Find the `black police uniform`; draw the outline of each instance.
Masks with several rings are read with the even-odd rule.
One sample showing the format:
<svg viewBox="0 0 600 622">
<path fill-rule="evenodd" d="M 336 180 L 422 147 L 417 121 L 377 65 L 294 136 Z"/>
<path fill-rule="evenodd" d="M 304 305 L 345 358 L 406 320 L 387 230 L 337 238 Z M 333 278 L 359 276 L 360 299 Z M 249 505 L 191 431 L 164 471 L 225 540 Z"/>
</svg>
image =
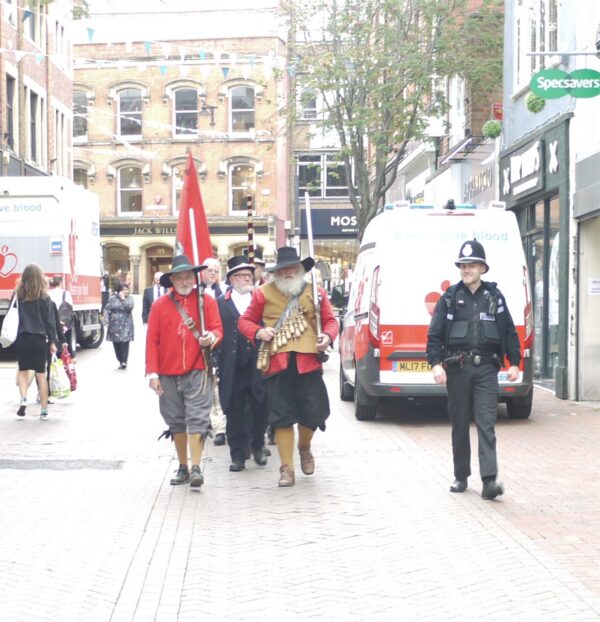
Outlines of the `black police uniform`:
<svg viewBox="0 0 600 622">
<path fill-rule="evenodd" d="M 464 481 L 471 475 L 470 460 L 470 421 L 473 414 L 478 433 L 480 474 L 483 480 L 495 479 L 497 472 L 495 424 L 497 415 L 498 381 L 497 374 L 506 355 L 511 365 L 519 365 L 520 357 L 519 339 L 511 316 L 503 297 L 496 284 L 482 281 L 478 290 L 473 294 L 461 281 L 448 289 L 436 305 L 428 331 L 427 354 L 430 365 L 444 364 L 447 376 L 448 410 L 452 426 L 452 441 L 455 479 Z"/>
</svg>

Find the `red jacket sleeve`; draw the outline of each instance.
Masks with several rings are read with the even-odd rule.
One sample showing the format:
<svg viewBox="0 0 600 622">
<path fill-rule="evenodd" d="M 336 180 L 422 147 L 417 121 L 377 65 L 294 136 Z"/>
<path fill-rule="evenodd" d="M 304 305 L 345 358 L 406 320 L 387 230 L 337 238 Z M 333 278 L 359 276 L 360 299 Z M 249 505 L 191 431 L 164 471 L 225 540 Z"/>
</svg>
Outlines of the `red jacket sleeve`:
<svg viewBox="0 0 600 622">
<path fill-rule="evenodd" d="M 324 289 L 319 289 L 321 308 L 320 306 L 321 314 L 322 331 L 329 336 L 331 340 L 332 345 L 339 333 L 339 327 L 338 322 L 334 314 L 333 309 L 328 296 Z"/>
</svg>

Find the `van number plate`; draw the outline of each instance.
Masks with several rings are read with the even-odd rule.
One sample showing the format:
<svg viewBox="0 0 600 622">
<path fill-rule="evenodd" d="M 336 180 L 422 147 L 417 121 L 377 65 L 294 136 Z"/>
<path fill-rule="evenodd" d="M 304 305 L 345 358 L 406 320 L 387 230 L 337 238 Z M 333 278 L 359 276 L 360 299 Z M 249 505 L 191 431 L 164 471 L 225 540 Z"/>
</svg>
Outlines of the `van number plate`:
<svg viewBox="0 0 600 622">
<path fill-rule="evenodd" d="M 392 371 L 397 372 L 431 372 L 431 367 L 426 361 L 404 360 L 398 360 L 392 362 Z"/>
</svg>

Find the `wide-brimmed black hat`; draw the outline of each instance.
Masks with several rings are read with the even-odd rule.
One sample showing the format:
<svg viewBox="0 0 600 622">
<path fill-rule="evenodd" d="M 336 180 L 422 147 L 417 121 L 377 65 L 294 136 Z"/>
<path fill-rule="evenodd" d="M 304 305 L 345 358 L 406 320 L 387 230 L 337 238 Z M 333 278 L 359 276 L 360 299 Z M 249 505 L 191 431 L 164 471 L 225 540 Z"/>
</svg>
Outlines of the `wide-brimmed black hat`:
<svg viewBox="0 0 600 622">
<path fill-rule="evenodd" d="M 302 264 L 306 272 L 312 269 L 315 264 L 314 258 L 310 257 L 301 260 L 295 248 L 291 247 L 282 247 L 277 250 L 277 261 L 275 265 L 265 269 L 268 272 L 272 272 L 300 263 Z"/>
<path fill-rule="evenodd" d="M 263 259 L 263 255 L 261 250 L 259 249 L 255 249 L 254 252 L 254 264 L 262 266 L 263 266 L 267 265 Z M 248 260 L 248 249 L 243 250 L 246 261 Z"/>
<path fill-rule="evenodd" d="M 486 268 L 485 272 L 489 271 L 489 265 L 487 264 L 485 251 L 481 243 L 476 240 L 469 240 L 464 242 L 460 249 L 458 258 L 455 264 L 459 268 L 460 264 L 471 263 L 480 263 L 484 264 Z"/>
<path fill-rule="evenodd" d="M 250 270 L 254 273 L 255 268 L 254 264 L 248 263 L 248 256 L 239 255 L 231 258 L 227 261 L 228 269 L 226 276 L 228 277 L 240 270 L 245 269 Z"/>
<path fill-rule="evenodd" d="M 197 274 L 199 272 L 207 268 L 205 265 L 193 265 L 186 255 L 176 255 L 172 261 L 172 266 L 170 271 L 163 274 L 160 278 L 160 283 L 163 287 L 168 288 L 173 286 L 169 276 L 175 273 L 187 271 L 192 271 Z"/>
</svg>

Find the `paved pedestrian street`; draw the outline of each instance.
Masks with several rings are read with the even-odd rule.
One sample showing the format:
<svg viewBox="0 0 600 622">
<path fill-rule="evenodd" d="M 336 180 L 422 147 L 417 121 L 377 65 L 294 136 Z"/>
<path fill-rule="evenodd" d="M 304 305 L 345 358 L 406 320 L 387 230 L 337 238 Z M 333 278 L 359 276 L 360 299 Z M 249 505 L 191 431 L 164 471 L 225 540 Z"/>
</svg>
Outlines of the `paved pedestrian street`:
<svg viewBox="0 0 600 622">
<path fill-rule="evenodd" d="M 230 474 L 228 448 L 208 444 L 203 467 L 207 484 L 198 493 L 168 484 L 177 464 L 172 442 L 156 439 L 165 428 L 143 373 L 143 329 L 139 328 L 127 371 L 118 370 L 111 344 L 78 354 L 79 389 L 70 397 L 51 406 L 49 420 L 40 422 L 33 386 L 25 419 L 16 418 L 15 361 L 0 362 L 0 620 L 12 622 L 73 621 L 123 622 L 221 620 L 341 620 L 345 621 L 452 620 L 600 620 L 600 412 L 596 406 L 565 402 L 538 388 L 530 421 L 509 421 L 502 405 L 497 429 L 499 462 L 507 493 L 494 502 L 481 500 L 479 476 L 471 477 L 466 494 L 450 494 L 448 488 L 452 478 L 449 424 L 440 409 L 389 408 L 374 422 L 356 422 L 352 404 L 338 401 L 336 354 L 332 356 L 326 370 L 332 410 L 326 433 L 315 436 L 316 474 L 307 478 L 298 470 L 294 488 L 279 489 L 276 449 L 265 468 L 248 461 L 246 471 Z"/>
</svg>

